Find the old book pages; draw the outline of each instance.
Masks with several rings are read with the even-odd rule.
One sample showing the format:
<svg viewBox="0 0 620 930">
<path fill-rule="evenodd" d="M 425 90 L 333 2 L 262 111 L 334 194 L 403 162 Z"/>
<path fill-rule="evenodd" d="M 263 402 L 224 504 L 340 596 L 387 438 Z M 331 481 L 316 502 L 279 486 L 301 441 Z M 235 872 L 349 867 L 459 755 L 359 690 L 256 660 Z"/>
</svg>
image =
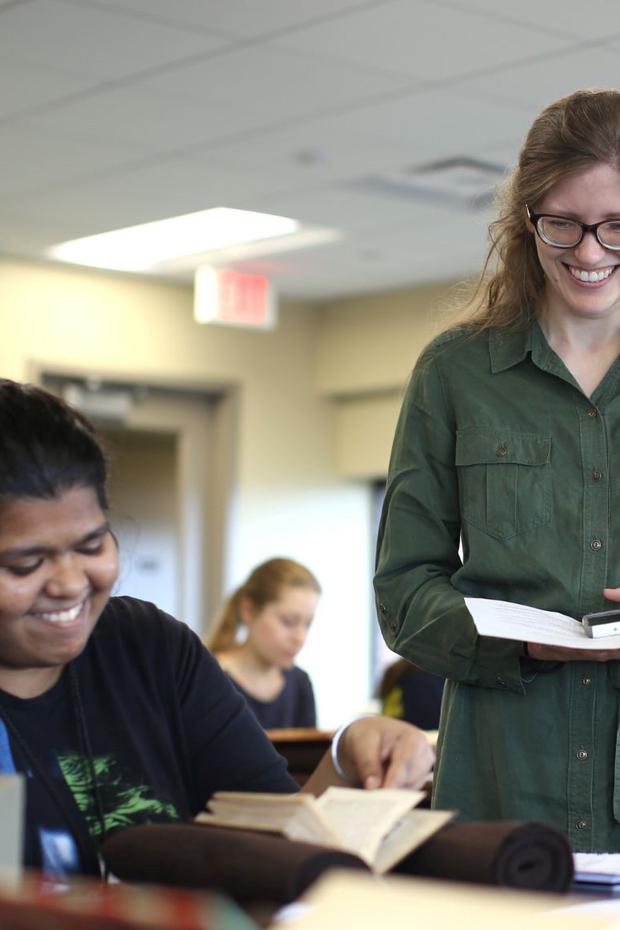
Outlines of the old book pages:
<svg viewBox="0 0 620 930">
<path fill-rule="evenodd" d="M 373 870 L 383 874 L 455 816 L 449 811 L 412 810 L 425 797 L 423 792 L 404 789 L 389 789 L 370 791 L 354 788 L 330 787 L 318 799 L 309 794 L 281 795 L 241 792 L 217 792 L 208 804 L 208 812 L 200 814 L 196 818 L 200 823 L 282 833 L 291 839 L 324 845 L 354 853 L 364 860 Z"/>
</svg>

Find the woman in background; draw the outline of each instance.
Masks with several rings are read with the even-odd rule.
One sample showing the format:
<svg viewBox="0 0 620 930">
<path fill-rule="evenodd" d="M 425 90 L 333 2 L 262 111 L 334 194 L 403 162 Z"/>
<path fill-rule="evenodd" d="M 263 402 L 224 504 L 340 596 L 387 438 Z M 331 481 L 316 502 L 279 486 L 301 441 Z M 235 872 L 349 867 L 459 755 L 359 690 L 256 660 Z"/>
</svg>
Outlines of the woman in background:
<svg viewBox="0 0 620 930">
<path fill-rule="evenodd" d="M 209 648 L 246 700 L 264 729 L 307 727 L 317 726 L 313 688 L 307 673 L 294 665 L 295 658 L 304 644 L 317 607 L 321 589 L 316 577 L 301 564 L 286 558 L 273 558 L 257 566 L 245 581 L 225 602 L 214 632 L 208 641 Z M 243 630 L 246 636 L 239 642 L 238 636 Z"/>
</svg>

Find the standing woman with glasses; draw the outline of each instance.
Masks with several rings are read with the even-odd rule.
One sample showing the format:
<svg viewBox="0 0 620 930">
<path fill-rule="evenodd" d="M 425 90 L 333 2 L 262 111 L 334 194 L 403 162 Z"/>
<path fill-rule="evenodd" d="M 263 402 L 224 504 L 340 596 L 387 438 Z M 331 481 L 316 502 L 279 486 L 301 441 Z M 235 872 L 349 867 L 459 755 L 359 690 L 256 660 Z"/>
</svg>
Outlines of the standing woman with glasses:
<svg viewBox="0 0 620 930">
<path fill-rule="evenodd" d="M 396 431 L 379 537 L 375 585 L 380 622 L 388 646 L 427 671 L 446 677 L 434 787 L 435 806 L 457 808 L 464 819 L 541 819 L 566 830 L 576 850 L 620 850 L 620 650 L 581 651 L 477 636 L 463 596 L 501 599 L 580 617 L 614 606 L 620 594 L 620 91 L 579 91 L 546 107 L 531 127 L 514 170 L 501 193 L 499 218 L 491 225 L 491 245 L 467 321 L 445 332 L 425 349 L 413 372 Z"/>
</svg>

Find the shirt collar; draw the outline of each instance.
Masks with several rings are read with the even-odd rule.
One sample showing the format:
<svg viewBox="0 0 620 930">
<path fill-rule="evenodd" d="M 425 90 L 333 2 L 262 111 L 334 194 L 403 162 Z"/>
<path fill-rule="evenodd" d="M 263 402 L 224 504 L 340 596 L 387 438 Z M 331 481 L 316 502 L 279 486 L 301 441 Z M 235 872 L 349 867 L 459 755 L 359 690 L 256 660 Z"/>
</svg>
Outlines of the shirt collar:
<svg viewBox="0 0 620 930">
<path fill-rule="evenodd" d="M 489 340 L 489 348 L 492 372 L 497 373 L 513 367 L 522 361 L 534 349 L 536 342 L 536 331 L 540 332 L 537 322 L 532 324 L 526 328 L 510 330 L 502 328 L 494 328 L 490 331 Z"/>
</svg>

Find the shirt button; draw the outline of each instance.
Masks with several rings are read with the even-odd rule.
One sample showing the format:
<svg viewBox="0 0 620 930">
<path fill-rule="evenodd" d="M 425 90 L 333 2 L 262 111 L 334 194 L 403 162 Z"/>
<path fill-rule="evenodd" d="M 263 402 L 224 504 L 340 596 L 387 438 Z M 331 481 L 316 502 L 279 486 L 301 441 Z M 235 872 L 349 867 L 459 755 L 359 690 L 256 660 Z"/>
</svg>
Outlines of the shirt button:
<svg viewBox="0 0 620 930">
<path fill-rule="evenodd" d="M 588 823 L 584 820 L 578 820 L 575 824 L 576 829 L 578 830 L 582 830 L 586 828 Z"/>
<path fill-rule="evenodd" d="M 576 752 L 576 756 L 578 760 L 582 761 L 587 760 L 588 756 L 588 752 L 584 750 L 580 750 Z"/>
<path fill-rule="evenodd" d="M 596 408 L 591 407 L 587 412 L 588 417 L 595 417 L 599 414 Z"/>
<path fill-rule="evenodd" d="M 591 683 L 591 678 L 586 676 L 582 677 L 581 682 L 582 686 L 586 687 L 590 685 Z"/>
<path fill-rule="evenodd" d="M 597 551 L 602 549 L 603 545 L 602 541 L 599 537 L 594 537 L 591 541 L 590 546 L 592 550 Z"/>
<path fill-rule="evenodd" d="M 496 448 L 496 453 L 495 453 L 497 457 L 502 457 L 506 456 L 507 452 L 507 447 L 503 445 L 501 445 Z"/>
<path fill-rule="evenodd" d="M 592 471 L 592 477 L 594 481 L 599 481 L 603 478 L 602 472 L 598 469 L 594 468 Z"/>
</svg>

